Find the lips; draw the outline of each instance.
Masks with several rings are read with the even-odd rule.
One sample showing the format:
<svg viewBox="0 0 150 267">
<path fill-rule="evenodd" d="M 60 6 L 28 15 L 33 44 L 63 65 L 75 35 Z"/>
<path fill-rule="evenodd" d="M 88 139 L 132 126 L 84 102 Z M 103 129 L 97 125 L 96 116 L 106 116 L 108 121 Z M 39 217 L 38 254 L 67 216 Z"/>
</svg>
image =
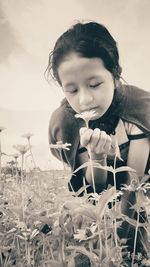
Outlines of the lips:
<svg viewBox="0 0 150 267">
<path fill-rule="evenodd" d="M 80 111 L 80 113 L 88 112 L 92 112 L 97 110 L 98 108 L 99 107 L 94 107 L 92 108 L 88 108 Z"/>
</svg>

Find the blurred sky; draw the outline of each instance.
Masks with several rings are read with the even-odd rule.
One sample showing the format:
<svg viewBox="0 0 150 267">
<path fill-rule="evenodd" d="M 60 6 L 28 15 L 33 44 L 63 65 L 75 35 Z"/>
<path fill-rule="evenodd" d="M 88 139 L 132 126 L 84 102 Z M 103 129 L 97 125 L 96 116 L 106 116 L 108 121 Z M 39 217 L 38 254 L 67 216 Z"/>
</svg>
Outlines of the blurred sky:
<svg viewBox="0 0 150 267">
<path fill-rule="evenodd" d="M 44 72 L 46 68 L 48 60 L 48 54 L 52 49 L 56 40 L 66 29 L 79 20 L 95 20 L 107 26 L 114 37 L 117 40 L 120 52 L 120 61 L 123 68 L 123 76 L 128 83 L 136 85 L 150 91 L 149 83 L 150 57 L 149 49 L 150 45 L 150 0 L 96 0 L 92 1 L 88 0 L 65 0 L 61 1 L 57 0 L 0 0 L 0 79 L 1 83 L 0 90 L 0 109 L 2 109 L 0 116 L 0 125 L 6 121 L 7 131 L 5 143 L 7 147 L 13 142 L 18 142 L 17 136 L 24 131 L 28 132 L 36 130 L 36 134 L 40 135 L 38 142 L 35 146 L 40 145 L 40 149 L 41 159 L 47 144 L 47 127 L 49 118 L 53 110 L 58 106 L 60 101 L 63 96 L 61 89 L 53 84 L 49 85 L 44 78 Z M 34 116 L 36 127 L 32 127 L 32 123 L 28 121 L 32 118 L 32 112 L 41 112 L 41 116 Z M 17 118 L 12 120 L 11 114 L 12 110 Z M 5 110 L 10 111 L 9 116 L 5 114 Z M 21 119 L 24 111 L 24 120 Z"/>
</svg>

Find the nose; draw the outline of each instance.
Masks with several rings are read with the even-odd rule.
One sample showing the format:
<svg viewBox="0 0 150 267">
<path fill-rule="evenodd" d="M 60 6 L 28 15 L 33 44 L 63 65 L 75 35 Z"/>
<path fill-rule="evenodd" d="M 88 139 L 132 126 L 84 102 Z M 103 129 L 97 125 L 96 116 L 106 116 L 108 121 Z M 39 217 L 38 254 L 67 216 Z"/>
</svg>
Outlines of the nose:
<svg viewBox="0 0 150 267">
<path fill-rule="evenodd" d="M 83 89 L 84 90 L 80 90 L 79 98 L 79 102 L 81 111 L 84 110 L 85 110 L 91 107 L 92 105 L 93 100 L 93 96 L 92 93 L 87 90 Z"/>
</svg>

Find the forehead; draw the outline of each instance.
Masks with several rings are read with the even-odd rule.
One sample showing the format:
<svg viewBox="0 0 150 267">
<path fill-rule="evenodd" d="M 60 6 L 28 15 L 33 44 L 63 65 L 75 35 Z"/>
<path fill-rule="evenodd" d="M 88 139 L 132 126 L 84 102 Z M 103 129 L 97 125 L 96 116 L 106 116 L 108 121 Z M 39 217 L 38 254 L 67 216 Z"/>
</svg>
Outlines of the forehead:
<svg viewBox="0 0 150 267">
<path fill-rule="evenodd" d="M 70 53 L 72 54 L 67 55 L 60 64 L 58 68 L 58 73 L 61 80 L 64 79 L 68 79 L 80 77 L 82 74 L 82 77 L 88 78 L 89 74 L 91 76 L 96 76 L 105 73 L 106 69 L 104 66 L 103 61 L 99 58 L 90 58 L 82 57 L 79 55 L 75 53 Z"/>
</svg>

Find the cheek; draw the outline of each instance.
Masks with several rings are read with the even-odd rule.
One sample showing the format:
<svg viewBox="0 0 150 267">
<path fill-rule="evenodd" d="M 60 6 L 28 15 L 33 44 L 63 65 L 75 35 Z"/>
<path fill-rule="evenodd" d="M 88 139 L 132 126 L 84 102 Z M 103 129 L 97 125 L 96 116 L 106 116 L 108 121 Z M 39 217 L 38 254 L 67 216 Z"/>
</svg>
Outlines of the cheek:
<svg viewBox="0 0 150 267">
<path fill-rule="evenodd" d="M 96 103 L 99 104 L 100 104 L 101 108 L 103 107 L 106 108 L 110 105 L 113 99 L 114 91 L 112 88 L 108 90 L 108 88 L 104 88 L 104 89 L 96 93 L 94 98 Z"/>
<path fill-rule="evenodd" d="M 78 101 L 78 97 L 76 96 L 69 95 L 65 93 L 64 93 L 67 100 L 72 108 L 77 112 L 78 112 L 79 108 L 79 107 L 78 104 L 79 106 Z"/>
</svg>

